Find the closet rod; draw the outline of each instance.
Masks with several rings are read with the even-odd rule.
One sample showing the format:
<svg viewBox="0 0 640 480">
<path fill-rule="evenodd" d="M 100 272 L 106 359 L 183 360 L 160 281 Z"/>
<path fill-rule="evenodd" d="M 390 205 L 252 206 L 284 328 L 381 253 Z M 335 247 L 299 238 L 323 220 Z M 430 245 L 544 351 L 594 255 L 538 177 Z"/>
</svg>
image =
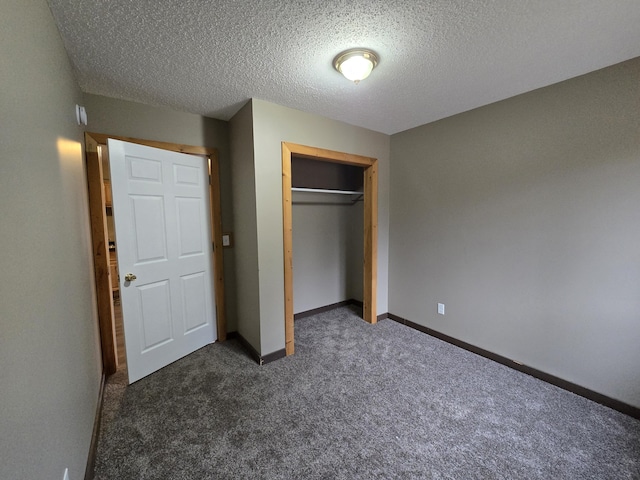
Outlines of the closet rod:
<svg viewBox="0 0 640 480">
<path fill-rule="evenodd" d="M 297 192 L 320 193 L 333 194 L 356 195 L 361 195 L 364 193 L 360 191 L 350 191 L 338 190 L 322 189 L 306 188 L 296 187 L 292 187 L 290 191 Z"/>
<path fill-rule="evenodd" d="M 322 202 L 302 201 L 292 201 L 292 205 L 299 205 L 322 206 L 351 206 L 358 202 Z"/>
</svg>

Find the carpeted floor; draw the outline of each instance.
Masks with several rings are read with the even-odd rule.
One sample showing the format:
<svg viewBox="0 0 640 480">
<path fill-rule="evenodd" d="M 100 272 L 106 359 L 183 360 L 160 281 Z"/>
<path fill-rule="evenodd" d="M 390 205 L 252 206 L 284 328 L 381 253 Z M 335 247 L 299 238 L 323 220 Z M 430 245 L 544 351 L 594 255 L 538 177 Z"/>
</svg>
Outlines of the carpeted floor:
<svg viewBox="0 0 640 480">
<path fill-rule="evenodd" d="M 122 373 L 111 378 L 106 386 L 102 424 L 96 463 L 97 480 L 154 479 L 622 479 L 640 479 L 640 421 L 386 319 L 372 326 L 359 319 L 347 306 L 296 322 L 296 355 L 259 367 L 235 341 L 211 345 L 126 388 Z"/>
</svg>

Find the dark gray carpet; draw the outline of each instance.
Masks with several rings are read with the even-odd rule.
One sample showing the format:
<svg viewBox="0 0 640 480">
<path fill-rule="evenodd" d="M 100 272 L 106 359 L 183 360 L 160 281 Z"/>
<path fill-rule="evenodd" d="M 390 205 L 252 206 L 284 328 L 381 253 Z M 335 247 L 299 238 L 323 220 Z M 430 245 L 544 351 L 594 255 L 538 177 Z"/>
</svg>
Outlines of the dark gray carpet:
<svg viewBox="0 0 640 480">
<path fill-rule="evenodd" d="M 296 355 L 260 367 L 252 361 L 235 340 L 211 345 L 126 388 L 121 374 L 111 378 L 106 386 L 102 428 L 96 462 L 96 479 L 584 479 L 640 479 L 640 421 L 388 320 L 369 326 L 346 307 L 296 321 Z"/>
</svg>

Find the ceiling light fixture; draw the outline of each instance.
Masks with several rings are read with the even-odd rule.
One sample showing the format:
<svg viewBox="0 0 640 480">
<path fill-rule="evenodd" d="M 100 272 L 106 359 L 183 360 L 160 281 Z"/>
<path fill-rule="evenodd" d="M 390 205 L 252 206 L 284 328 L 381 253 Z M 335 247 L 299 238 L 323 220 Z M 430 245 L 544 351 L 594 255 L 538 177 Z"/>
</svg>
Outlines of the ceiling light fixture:
<svg viewBox="0 0 640 480">
<path fill-rule="evenodd" d="M 341 52 L 335 57 L 333 62 L 334 68 L 344 75 L 348 79 L 357 84 L 362 80 L 368 77 L 371 72 L 378 64 L 378 57 L 376 53 L 370 50 L 362 48 L 355 48 Z"/>
</svg>

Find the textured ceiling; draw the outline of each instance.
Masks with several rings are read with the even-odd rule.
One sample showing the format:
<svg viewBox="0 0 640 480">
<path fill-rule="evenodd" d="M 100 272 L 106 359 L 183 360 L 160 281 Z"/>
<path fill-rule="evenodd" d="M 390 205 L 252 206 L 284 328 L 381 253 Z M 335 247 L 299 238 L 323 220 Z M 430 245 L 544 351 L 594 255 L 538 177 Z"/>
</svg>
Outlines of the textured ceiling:
<svg viewBox="0 0 640 480">
<path fill-rule="evenodd" d="M 155 105 L 160 105 L 227 120 L 250 98 L 257 98 L 390 134 L 640 56 L 640 0 L 439 0 L 421 1 L 383 0 L 107 0 L 48 0 L 83 91 Z M 381 61 L 370 77 L 356 86 L 334 71 L 331 61 L 338 52 L 358 45 L 376 50 Z"/>
</svg>

